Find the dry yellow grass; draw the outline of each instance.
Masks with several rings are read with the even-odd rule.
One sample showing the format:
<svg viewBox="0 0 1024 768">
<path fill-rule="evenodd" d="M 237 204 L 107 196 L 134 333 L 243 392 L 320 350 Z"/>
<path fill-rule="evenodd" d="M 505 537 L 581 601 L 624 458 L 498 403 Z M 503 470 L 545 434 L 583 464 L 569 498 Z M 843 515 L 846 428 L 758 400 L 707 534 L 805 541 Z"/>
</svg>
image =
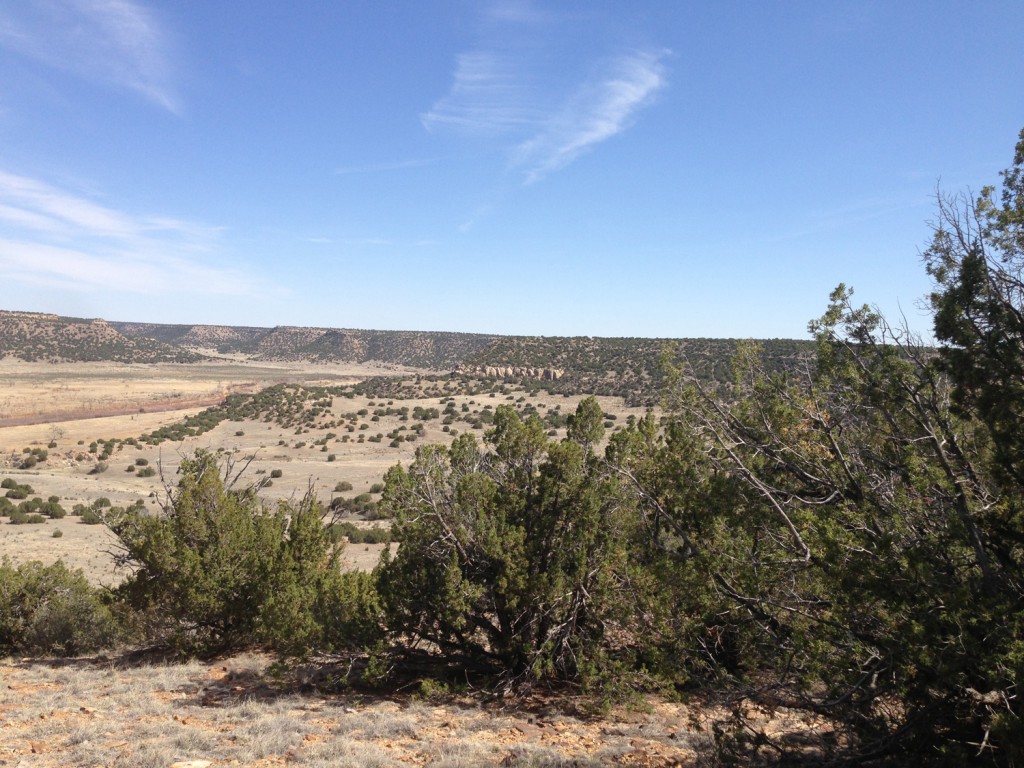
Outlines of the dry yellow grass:
<svg viewBox="0 0 1024 768">
<path fill-rule="evenodd" d="M 211 663 L 157 664 L 124 664 L 101 658 L 63 661 L 29 660 L 0 662 L 0 764 L 36 768 L 87 766 L 166 768 L 176 763 L 215 766 L 433 766 L 698 766 L 711 753 L 709 709 L 700 714 L 685 705 L 652 699 L 645 711 L 617 710 L 598 720 L 573 713 L 573 702 L 528 701 L 486 706 L 469 697 L 428 700 L 409 694 L 374 697 L 358 694 L 297 693 L 295 684 L 281 684 L 266 676 L 269 658 L 247 655 Z"/>
<path fill-rule="evenodd" d="M 283 474 L 262 492 L 269 502 L 300 497 L 311 489 L 325 505 L 335 495 L 334 486 L 343 481 L 353 484 L 346 497 L 367 492 L 395 462 L 409 463 L 420 444 L 451 441 L 438 419 L 426 422 L 419 440 L 391 448 L 386 437 L 382 442 L 356 442 L 357 437 L 386 434 L 399 427 L 412 425 L 393 416 L 360 419 L 368 428 L 349 433 L 343 428 L 332 428 L 337 435 L 325 448 L 313 444 L 326 436 L 328 429 L 312 429 L 299 435 L 296 430 L 262 422 L 224 422 L 204 435 L 158 446 L 119 446 L 102 474 L 88 474 L 94 463 L 87 447 L 94 440 L 135 437 L 176 421 L 200 409 L 152 413 L 153 399 L 180 392 L 194 397 L 207 392 L 219 402 L 223 392 L 258 388 L 282 381 L 335 385 L 386 372 L 378 367 L 256 364 L 228 360 L 204 365 L 32 364 L 0 360 L 1 403 L 17 403 L 16 410 L 0 410 L 0 418 L 29 414 L 34 391 L 45 401 L 39 408 L 80 415 L 91 404 L 119 405 L 131 412 L 103 418 L 71 418 L 32 425 L 0 427 L 0 475 L 28 484 L 44 499 L 55 494 L 66 509 L 106 496 L 115 505 L 128 505 L 141 497 L 155 513 L 175 478 L 180 459 L 198 449 L 221 450 L 239 462 L 252 455 L 245 477 L 252 481 L 278 470 Z M 17 562 L 63 559 L 70 567 L 82 568 L 89 580 L 107 585 L 120 580 L 107 553 L 111 543 L 104 526 L 83 525 L 76 516 L 37 525 L 13 526 L 0 517 L 0 554 Z M 372 569 L 379 557 L 381 545 L 350 545 L 344 555 L 345 567 Z M 55 438 L 48 461 L 29 470 L 17 470 L 24 447 L 45 447 Z M 528 399 L 542 411 L 560 406 L 563 412 L 572 412 L 580 398 L 541 394 Z M 455 396 L 457 411 L 465 404 L 471 411 L 510 402 L 502 395 Z M 352 413 L 387 402 L 365 398 L 335 398 L 333 414 Z M 624 408 L 619 398 L 599 398 L 603 408 L 623 423 L 627 414 L 641 414 L 641 410 Z M 391 408 L 439 407 L 438 398 L 391 401 Z M 148 479 L 126 469 L 142 459 L 159 472 Z M 464 421 L 451 425 L 462 431 L 470 428 Z M 61 529 L 61 538 L 52 538 L 53 529 Z M 482 440 L 482 431 L 471 430 Z"/>
</svg>

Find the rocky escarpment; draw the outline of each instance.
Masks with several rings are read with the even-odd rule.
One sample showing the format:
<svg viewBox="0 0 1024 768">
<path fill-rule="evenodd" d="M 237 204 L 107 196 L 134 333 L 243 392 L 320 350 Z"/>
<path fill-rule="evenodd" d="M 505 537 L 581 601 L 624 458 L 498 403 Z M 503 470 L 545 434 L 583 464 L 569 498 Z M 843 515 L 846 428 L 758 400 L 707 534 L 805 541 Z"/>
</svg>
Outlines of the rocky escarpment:
<svg viewBox="0 0 1024 768">
<path fill-rule="evenodd" d="M 532 379 L 546 381 L 558 381 L 566 374 L 562 369 L 521 366 L 508 366 L 458 365 L 454 372 L 460 375 L 480 376 L 491 379 L 506 378 Z"/>
</svg>

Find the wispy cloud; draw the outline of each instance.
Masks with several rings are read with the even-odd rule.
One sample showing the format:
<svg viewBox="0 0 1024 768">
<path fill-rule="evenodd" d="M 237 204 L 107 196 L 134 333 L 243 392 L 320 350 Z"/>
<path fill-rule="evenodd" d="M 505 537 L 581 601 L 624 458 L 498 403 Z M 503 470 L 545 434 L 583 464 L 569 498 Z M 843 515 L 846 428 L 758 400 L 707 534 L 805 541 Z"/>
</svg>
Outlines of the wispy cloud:
<svg viewBox="0 0 1024 768">
<path fill-rule="evenodd" d="M 545 118 L 545 110 L 537 103 L 539 96 L 528 88 L 524 64 L 511 54 L 495 51 L 476 50 L 461 54 L 457 58 L 454 82 L 449 93 L 435 103 L 431 110 L 420 117 L 428 129 L 451 127 L 474 133 L 498 133 L 535 125 Z"/>
<path fill-rule="evenodd" d="M 614 56 L 598 47 L 577 46 L 558 51 L 552 49 L 565 35 L 551 33 L 556 24 L 571 22 L 535 11 L 528 3 L 505 2 L 492 4 L 482 13 L 487 23 L 487 40 L 456 57 L 453 81 L 449 91 L 420 116 L 424 126 L 431 131 L 450 130 L 473 136 L 503 138 L 510 153 L 512 167 L 521 172 L 529 184 L 571 163 L 583 153 L 632 126 L 638 112 L 652 103 L 667 84 L 666 50 L 638 50 Z M 571 72 L 589 73 L 572 81 Z"/>
<path fill-rule="evenodd" d="M 69 72 L 86 80 L 133 91 L 163 108 L 177 113 L 181 106 L 172 86 L 168 36 L 153 13 L 132 0 L 45 0 L 35 3 L 21 2 L 4 4 L 0 11 L 0 45 L 51 67 Z"/>
<path fill-rule="evenodd" d="M 216 228 L 163 216 L 140 216 L 112 209 L 73 193 L 30 178 L 0 171 L 0 271 L 7 281 L 91 291 L 99 288 L 142 294 L 177 292 L 185 294 L 240 294 L 261 292 L 257 281 L 235 270 L 211 265 L 220 232 Z"/>
<path fill-rule="evenodd" d="M 586 83 L 558 115 L 552 117 L 537 135 L 518 146 L 515 161 L 525 169 L 528 183 L 535 182 L 547 174 L 567 165 L 592 147 L 617 135 L 630 126 L 635 114 L 652 101 L 665 84 L 664 53 L 640 52 L 616 59 L 598 82 Z"/>
</svg>

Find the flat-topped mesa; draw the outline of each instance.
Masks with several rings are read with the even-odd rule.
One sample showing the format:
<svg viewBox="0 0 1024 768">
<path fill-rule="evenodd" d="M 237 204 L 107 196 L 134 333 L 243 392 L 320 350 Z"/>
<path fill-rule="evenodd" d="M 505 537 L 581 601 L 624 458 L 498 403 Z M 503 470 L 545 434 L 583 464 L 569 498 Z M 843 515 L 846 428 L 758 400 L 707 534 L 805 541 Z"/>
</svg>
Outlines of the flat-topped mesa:
<svg viewBox="0 0 1024 768">
<path fill-rule="evenodd" d="M 461 375 L 472 375 L 495 379 L 504 378 L 536 379 L 538 380 L 557 381 L 565 375 L 563 369 L 514 366 L 458 365 L 454 372 Z"/>
</svg>

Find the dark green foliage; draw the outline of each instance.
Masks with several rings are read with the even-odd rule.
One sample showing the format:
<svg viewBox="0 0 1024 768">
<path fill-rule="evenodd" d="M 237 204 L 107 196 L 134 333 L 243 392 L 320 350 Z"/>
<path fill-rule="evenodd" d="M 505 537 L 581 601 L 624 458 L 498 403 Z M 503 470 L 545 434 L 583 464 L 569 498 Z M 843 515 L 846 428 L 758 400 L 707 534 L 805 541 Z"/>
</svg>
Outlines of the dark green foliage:
<svg viewBox="0 0 1024 768">
<path fill-rule="evenodd" d="M 819 343 L 816 359 L 800 377 L 766 371 L 756 348 L 745 349 L 736 361 L 737 384 L 721 398 L 699 386 L 695 378 L 675 391 L 674 413 L 662 438 L 640 423 L 617 435 L 612 445 L 662 538 L 677 550 L 677 583 L 707 586 L 677 592 L 677 609 L 700 623 L 678 627 L 698 640 L 689 663 L 709 676 L 724 671 L 749 693 L 831 716 L 842 731 L 847 757 L 874 755 L 948 765 L 969 764 L 986 738 L 999 763 L 1019 748 L 1020 706 L 1013 696 L 1024 680 L 1024 597 L 1020 552 L 1024 550 L 1023 530 L 1006 526 L 1005 510 L 1017 503 L 1004 495 L 984 466 L 990 443 L 983 426 L 950 413 L 950 383 L 935 366 L 935 356 L 866 307 L 854 307 L 841 287 L 824 317 L 812 325 Z M 628 451 L 629 440 L 651 448 Z M 749 675 L 757 680 L 757 691 L 744 685 Z"/>
<path fill-rule="evenodd" d="M 251 488 L 236 490 L 226 486 L 214 456 L 201 451 L 180 463 L 180 480 L 162 517 L 150 517 L 137 510 L 107 514 L 107 523 L 123 547 L 119 562 L 136 568 L 119 591 L 128 602 L 147 617 L 150 636 L 188 653 L 210 654 L 243 647 L 266 646 L 286 654 L 302 654 L 313 648 L 326 649 L 344 641 L 330 628 L 336 620 L 322 612 L 326 604 L 336 607 L 345 588 L 336 565 L 337 552 L 322 524 L 320 507 L 311 496 L 292 506 L 283 502 L 273 509 L 266 508 Z"/>
<path fill-rule="evenodd" d="M 118 623 L 108 604 L 107 594 L 89 585 L 81 571 L 69 571 L 61 561 L 47 567 L 36 561 L 13 567 L 5 558 L 0 564 L 0 656 L 15 654 L 77 655 L 108 646 L 117 640 L 120 634 Z"/>
<path fill-rule="evenodd" d="M 379 517 L 378 510 L 378 503 L 373 500 L 369 494 L 360 494 L 353 498 L 337 497 L 333 499 L 330 505 L 331 511 L 336 514 L 347 514 L 358 515 L 370 519 L 375 519 Z"/>
<path fill-rule="evenodd" d="M 942 367 L 956 381 L 955 400 L 961 412 L 979 416 L 990 430 L 993 442 L 993 459 L 1003 473 L 1019 487 L 1024 485 L 1024 435 L 1019 428 L 1024 421 L 1024 314 L 1024 144 L 1024 130 L 1016 147 L 1013 167 L 1003 172 L 1003 189 L 999 200 L 994 187 L 985 187 L 976 202 L 964 197 L 939 197 L 939 216 L 931 246 L 924 254 L 928 270 L 936 284 L 931 298 L 935 313 L 935 337 L 946 344 L 941 351 Z"/>
<path fill-rule="evenodd" d="M 66 511 L 57 501 L 43 501 L 40 497 L 21 502 L 16 509 L 23 514 L 33 514 L 37 517 L 40 515 L 46 515 L 52 519 L 60 519 L 66 516 Z M 27 522 L 40 522 L 41 520 L 34 519 Z"/>
<path fill-rule="evenodd" d="M 544 679 L 596 681 L 611 668 L 613 655 L 629 655 L 633 610 L 643 581 L 635 575 L 628 554 L 635 520 L 615 480 L 590 450 L 589 404 L 581 405 L 579 440 L 548 441 L 539 420 L 522 422 L 512 406 L 502 405 L 495 412 L 494 429 L 486 434 L 490 452 L 482 452 L 471 435 L 460 436 L 448 447 L 433 444 L 420 448 L 408 472 L 397 465 L 387 473 L 382 505 L 394 515 L 393 535 L 400 545 L 396 557 L 379 568 L 380 591 L 392 635 L 430 644 L 442 660 L 458 663 L 465 670 L 497 675 L 508 685 L 526 685 Z"/>
<path fill-rule="evenodd" d="M 6 489 L 5 498 L 15 500 L 22 500 L 35 493 L 32 487 L 27 484 L 20 484 L 9 478 L 5 478 L 0 487 Z"/>
<path fill-rule="evenodd" d="M 329 529 L 331 537 L 335 540 L 340 540 L 343 536 L 352 544 L 370 544 L 387 543 L 392 540 L 392 535 L 389 527 L 381 526 L 366 528 L 360 528 L 350 522 L 342 522 L 331 525 Z"/>
</svg>

